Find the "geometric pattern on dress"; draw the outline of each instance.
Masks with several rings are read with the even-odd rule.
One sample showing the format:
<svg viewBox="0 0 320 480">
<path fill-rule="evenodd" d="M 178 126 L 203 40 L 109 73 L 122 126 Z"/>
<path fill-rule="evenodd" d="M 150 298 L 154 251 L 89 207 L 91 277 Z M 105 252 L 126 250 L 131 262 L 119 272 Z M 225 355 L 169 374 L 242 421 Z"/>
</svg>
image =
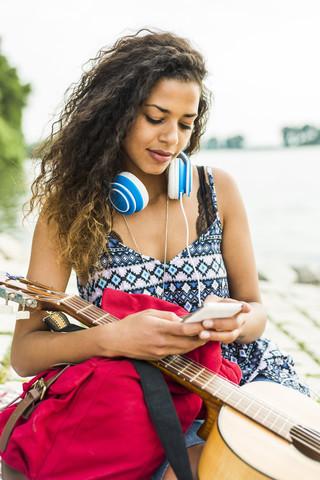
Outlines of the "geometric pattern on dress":
<svg viewBox="0 0 320 480">
<path fill-rule="evenodd" d="M 242 372 L 242 378 L 240 382 L 240 386 L 249 382 L 259 375 L 263 375 L 270 380 L 293 388 L 304 394 L 309 395 L 309 387 L 300 380 L 295 370 L 294 362 L 291 356 L 280 350 L 277 344 L 265 338 L 261 338 L 248 344 L 241 344 L 234 342 L 227 345 L 221 343 L 222 353 L 223 357 L 238 364 Z"/>
</svg>

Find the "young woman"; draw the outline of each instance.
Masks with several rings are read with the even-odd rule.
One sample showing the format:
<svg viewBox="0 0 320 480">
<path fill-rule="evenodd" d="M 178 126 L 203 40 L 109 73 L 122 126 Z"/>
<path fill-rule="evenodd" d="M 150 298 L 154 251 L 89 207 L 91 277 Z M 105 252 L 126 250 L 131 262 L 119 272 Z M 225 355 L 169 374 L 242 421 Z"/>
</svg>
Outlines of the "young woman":
<svg viewBox="0 0 320 480">
<path fill-rule="evenodd" d="M 205 129 L 210 97 L 203 83 L 206 73 L 203 57 L 187 41 L 172 34 L 142 31 L 121 39 L 111 49 L 102 50 L 72 92 L 59 120 L 54 126 L 51 136 L 41 150 L 41 172 L 32 187 L 31 210 L 39 206 L 40 213 L 34 236 L 28 278 L 64 291 L 73 268 L 77 274 L 80 295 L 99 307 L 106 292 L 109 299 L 116 290 L 132 294 L 144 294 L 166 300 L 191 312 L 204 302 L 242 302 L 242 312 L 229 318 L 208 319 L 198 323 L 182 323 L 176 313 L 155 309 L 148 309 L 126 316 L 119 322 L 64 334 L 51 332 L 42 320 L 46 313 L 32 312 L 31 319 L 17 322 L 12 347 L 12 365 L 21 376 L 35 375 L 57 363 L 83 363 L 92 358 L 126 358 L 157 360 L 169 355 L 190 352 L 210 342 L 221 342 L 223 357 L 239 364 L 242 370 L 242 383 L 261 377 L 275 381 L 285 378 L 293 379 L 297 389 L 299 384 L 290 359 L 281 355 L 274 345 L 260 338 L 266 319 L 260 296 L 246 213 L 236 184 L 228 174 L 215 168 L 200 169 L 190 166 L 188 157 L 198 149 L 200 138 Z M 117 192 L 118 173 L 124 172 L 125 181 L 132 180 L 145 202 L 144 208 L 123 213 L 122 193 Z M 201 449 L 201 441 L 192 428 L 185 435 L 194 478 Z M 170 480 L 176 477 L 165 461 L 156 471 L 153 478 Z M 143 478 L 132 470 L 119 474 L 109 473 L 107 466 L 104 475 L 89 478 Z M 6 462 L 18 469 L 17 464 L 5 458 Z M 153 474 L 146 468 L 146 478 Z"/>
</svg>

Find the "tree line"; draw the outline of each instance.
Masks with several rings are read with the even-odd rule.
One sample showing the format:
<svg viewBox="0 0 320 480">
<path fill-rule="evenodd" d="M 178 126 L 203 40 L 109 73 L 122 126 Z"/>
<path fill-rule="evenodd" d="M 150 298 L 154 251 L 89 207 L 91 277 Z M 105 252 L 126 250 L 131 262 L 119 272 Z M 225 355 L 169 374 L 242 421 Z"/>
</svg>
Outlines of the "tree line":
<svg viewBox="0 0 320 480">
<path fill-rule="evenodd" d="M 30 84 L 21 84 L 16 68 L 11 67 L 6 57 L 0 52 L 0 170 L 7 166 L 17 166 L 21 165 L 25 157 L 25 143 L 22 131 L 22 112 L 27 103 L 28 96 L 31 92 L 31 88 Z"/>
<path fill-rule="evenodd" d="M 290 126 L 283 127 L 281 131 L 283 146 L 288 147 L 316 145 L 320 145 L 320 129 L 312 125 L 306 124 L 307 125 L 288 127 Z M 203 141 L 201 145 L 201 149 L 240 149 L 245 147 L 245 139 L 241 134 L 224 139 L 220 139 L 216 137 L 212 137 Z"/>
<path fill-rule="evenodd" d="M 301 127 L 284 127 L 282 130 L 283 142 L 286 147 L 294 146 L 315 145 L 320 144 L 320 130 L 314 126 L 308 124 Z"/>
<path fill-rule="evenodd" d="M 244 148 L 245 138 L 241 135 L 235 135 L 237 136 L 228 137 L 224 139 L 220 139 L 216 137 L 212 137 L 207 140 L 202 141 L 201 146 L 202 149 L 222 149 L 220 148 L 235 149 Z"/>
</svg>

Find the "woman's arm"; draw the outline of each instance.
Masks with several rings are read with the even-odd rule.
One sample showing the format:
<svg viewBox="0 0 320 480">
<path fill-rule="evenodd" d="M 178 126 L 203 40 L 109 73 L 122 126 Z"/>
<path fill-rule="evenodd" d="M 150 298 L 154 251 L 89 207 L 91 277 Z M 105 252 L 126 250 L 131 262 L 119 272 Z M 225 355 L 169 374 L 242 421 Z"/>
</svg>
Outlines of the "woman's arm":
<svg viewBox="0 0 320 480">
<path fill-rule="evenodd" d="M 235 341 L 242 343 L 248 343 L 260 337 L 264 330 L 266 321 L 266 315 L 261 302 L 258 279 L 248 222 L 244 205 L 237 186 L 231 176 L 222 170 L 214 169 L 213 171 L 220 217 L 223 226 L 222 253 L 227 272 L 230 295 L 231 299 L 245 302 L 242 312 L 229 319 L 204 321 L 203 325 L 207 328 L 212 328 L 221 332 L 210 332 L 210 339 L 228 343 Z M 222 301 L 214 296 L 209 296 L 205 301 Z M 201 338 L 208 338 L 208 333 L 205 331 L 200 334 Z"/>
<path fill-rule="evenodd" d="M 48 313 L 36 311 L 31 312 L 30 319 L 17 320 L 12 344 L 11 361 L 13 368 L 22 376 L 34 375 L 58 363 L 80 363 L 94 356 L 103 356 L 110 357 L 123 356 L 151 360 L 157 360 L 167 355 L 175 353 L 183 353 L 192 350 L 205 343 L 198 335 L 203 328 L 201 324 L 184 325 L 174 313 L 149 310 L 131 315 L 118 322 L 64 334 L 49 331 L 43 319 Z M 30 263 L 27 277 L 32 280 L 49 285 L 60 291 L 64 291 L 67 285 L 70 274 L 70 268 L 57 261 L 58 246 L 54 229 L 48 227 L 47 222 L 43 220 L 39 220 L 34 233 Z"/>
<path fill-rule="evenodd" d="M 15 328 L 11 352 L 11 362 L 14 369 L 22 376 L 32 375 L 38 373 L 56 363 L 71 361 L 77 362 L 86 359 L 93 352 L 89 343 L 84 342 L 81 349 L 77 348 L 79 332 L 74 332 L 66 339 L 66 335 L 50 332 L 43 320 L 47 312 L 30 310 L 30 319 L 18 320 Z M 45 220 L 39 220 L 36 226 L 33 238 L 31 255 L 27 278 L 50 286 L 60 291 L 65 291 L 70 275 L 70 269 L 57 261 L 58 253 L 58 247 L 55 237 L 55 232 L 53 228 L 49 228 Z"/>
</svg>

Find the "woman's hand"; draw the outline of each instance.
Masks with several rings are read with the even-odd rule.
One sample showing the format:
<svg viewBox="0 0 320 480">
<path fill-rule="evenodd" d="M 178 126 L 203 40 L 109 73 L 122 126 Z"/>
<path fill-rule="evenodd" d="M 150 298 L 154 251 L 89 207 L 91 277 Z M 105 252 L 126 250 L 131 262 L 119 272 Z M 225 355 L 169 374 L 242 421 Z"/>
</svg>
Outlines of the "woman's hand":
<svg viewBox="0 0 320 480">
<path fill-rule="evenodd" d="M 214 303 L 218 302 L 231 303 L 242 303 L 242 311 L 228 318 L 218 318 L 203 320 L 202 325 L 205 329 L 199 332 L 199 338 L 208 341 L 218 341 L 227 344 L 236 341 L 240 341 L 245 337 L 243 333 L 249 312 L 251 312 L 251 306 L 245 302 L 239 302 L 236 300 L 228 298 L 222 298 L 215 295 L 209 295 L 204 302 L 205 303 L 209 302 Z"/>
<path fill-rule="evenodd" d="M 128 316 L 118 322 L 98 327 L 100 329 L 100 339 L 101 355 L 114 357 L 119 356 L 148 360 L 158 360 L 170 354 L 182 354 L 192 350 L 206 343 L 208 339 L 200 337 L 200 332 L 204 331 L 204 326 L 200 323 L 194 323 L 184 324 L 179 316 L 171 312 L 161 311 L 149 309 Z"/>
</svg>

